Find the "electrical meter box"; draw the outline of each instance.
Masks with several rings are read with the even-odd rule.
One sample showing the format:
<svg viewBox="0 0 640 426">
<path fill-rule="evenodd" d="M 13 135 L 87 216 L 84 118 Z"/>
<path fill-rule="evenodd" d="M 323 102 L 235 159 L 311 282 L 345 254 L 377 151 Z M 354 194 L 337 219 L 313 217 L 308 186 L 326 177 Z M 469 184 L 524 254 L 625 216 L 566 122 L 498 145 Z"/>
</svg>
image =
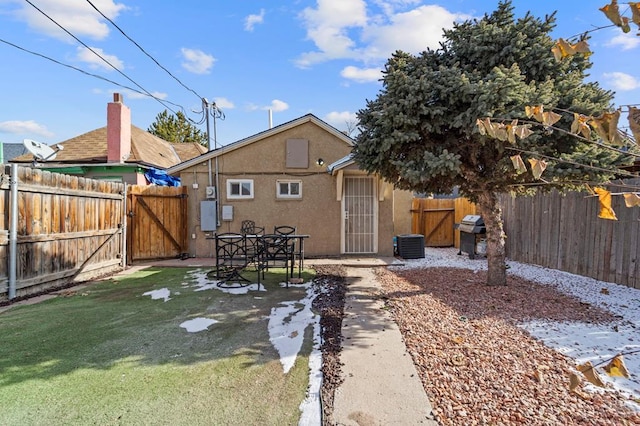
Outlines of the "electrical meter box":
<svg viewBox="0 0 640 426">
<path fill-rule="evenodd" d="M 217 231 L 217 201 L 201 201 L 200 206 L 200 223 L 202 231 Z"/>
<path fill-rule="evenodd" d="M 233 219 L 233 206 L 231 205 L 223 205 L 222 208 L 222 220 L 225 221 L 232 221 Z"/>
<path fill-rule="evenodd" d="M 216 187 L 214 186 L 207 186 L 205 190 L 205 195 L 207 199 L 216 199 Z"/>
</svg>

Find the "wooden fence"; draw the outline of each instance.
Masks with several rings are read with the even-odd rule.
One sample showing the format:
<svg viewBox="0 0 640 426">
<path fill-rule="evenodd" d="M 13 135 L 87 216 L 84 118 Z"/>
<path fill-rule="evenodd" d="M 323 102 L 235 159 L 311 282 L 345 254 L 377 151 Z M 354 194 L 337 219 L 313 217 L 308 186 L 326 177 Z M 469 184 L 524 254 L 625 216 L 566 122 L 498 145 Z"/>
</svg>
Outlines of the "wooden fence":
<svg viewBox="0 0 640 426">
<path fill-rule="evenodd" d="M 8 300 L 9 290 L 11 247 L 11 181 L 15 182 L 17 189 L 17 213 L 15 279 L 15 298 L 97 277 L 123 268 L 125 196 L 125 188 L 123 183 L 101 181 L 53 173 L 25 167 L 17 167 L 17 176 L 11 176 L 11 166 L 4 166 L 0 188 L 0 288 L 0 302 Z"/>
<path fill-rule="evenodd" d="M 501 198 L 506 236 L 506 256 L 514 260 L 560 270 L 640 289 L 640 211 L 639 207 L 625 208 L 623 196 L 612 196 L 612 207 L 616 213 L 618 221 L 598 219 L 599 202 L 597 197 L 592 197 L 585 193 L 573 193 L 562 195 L 557 193 L 539 194 L 533 197 L 520 197 L 514 198 L 506 195 Z"/>
<path fill-rule="evenodd" d="M 599 206 L 598 198 L 585 193 L 574 192 L 563 195 L 554 192 L 547 194 L 539 194 L 533 197 L 512 197 L 504 194 L 501 198 L 506 239 L 506 252 L 509 259 L 525 263 L 529 263 L 640 289 L 640 207 L 626 208 L 623 197 L 613 196 L 612 207 L 617 214 L 618 221 L 607 220 L 598 218 Z M 463 198 L 456 199 L 414 199 L 412 206 L 412 232 L 425 235 L 425 246 L 439 247 L 450 246 L 459 247 L 459 232 L 453 229 L 453 224 L 460 222 L 465 215 L 476 213 L 475 206 Z"/>
<path fill-rule="evenodd" d="M 172 258 L 188 256 L 187 229 L 187 188 L 183 186 L 179 187 L 144 186 L 130 186 L 127 190 L 127 209 L 128 218 L 127 235 L 128 239 L 127 244 L 128 263 L 154 259 Z"/>
<path fill-rule="evenodd" d="M 412 233 L 425 235 L 425 245 L 431 247 L 448 247 L 452 246 L 459 247 L 459 233 L 454 229 L 454 225 L 461 222 L 462 218 L 466 215 L 471 214 L 475 214 L 476 209 L 474 204 L 463 198 L 434 199 L 416 198 L 412 200 Z"/>
</svg>

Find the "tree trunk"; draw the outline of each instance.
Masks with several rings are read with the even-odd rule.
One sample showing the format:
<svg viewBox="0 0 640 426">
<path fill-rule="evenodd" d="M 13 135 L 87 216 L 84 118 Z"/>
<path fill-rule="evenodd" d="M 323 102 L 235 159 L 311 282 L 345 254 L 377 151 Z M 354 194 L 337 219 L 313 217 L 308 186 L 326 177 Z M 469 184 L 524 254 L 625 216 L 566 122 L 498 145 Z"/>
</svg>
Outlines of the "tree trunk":
<svg viewBox="0 0 640 426">
<path fill-rule="evenodd" d="M 501 207 L 498 198 L 498 194 L 488 192 L 484 192 L 479 196 L 478 207 L 486 227 L 488 272 L 487 275 L 487 285 L 495 286 L 500 285 L 506 285 L 506 263 L 505 240 L 506 236 L 504 232 Z"/>
</svg>

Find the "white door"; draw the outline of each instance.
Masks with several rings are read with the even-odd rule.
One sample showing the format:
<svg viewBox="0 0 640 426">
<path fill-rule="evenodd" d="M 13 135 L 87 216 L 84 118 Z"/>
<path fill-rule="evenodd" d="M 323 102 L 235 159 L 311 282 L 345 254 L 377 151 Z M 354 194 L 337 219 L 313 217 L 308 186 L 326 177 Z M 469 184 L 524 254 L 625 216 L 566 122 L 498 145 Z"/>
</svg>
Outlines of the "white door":
<svg viewBox="0 0 640 426">
<path fill-rule="evenodd" d="M 346 254 L 356 254 L 377 253 L 377 194 L 376 179 L 366 176 L 358 177 L 344 176 L 344 193 L 342 198 L 343 214 L 343 252 Z"/>
</svg>

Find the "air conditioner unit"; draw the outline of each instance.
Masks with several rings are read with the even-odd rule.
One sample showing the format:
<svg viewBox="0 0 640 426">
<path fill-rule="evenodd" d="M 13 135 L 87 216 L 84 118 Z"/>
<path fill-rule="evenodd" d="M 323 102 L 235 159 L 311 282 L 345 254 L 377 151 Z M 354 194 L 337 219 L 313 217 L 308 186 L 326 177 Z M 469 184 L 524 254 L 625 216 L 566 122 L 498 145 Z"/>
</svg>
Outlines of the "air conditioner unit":
<svg viewBox="0 0 640 426">
<path fill-rule="evenodd" d="M 397 235 L 397 247 L 399 256 L 405 259 L 410 259 L 425 258 L 425 245 L 424 236 L 421 234 L 406 234 L 402 235 Z"/>
<path fill-rule="evenodd" d="M 214 186 L 207 186 L 206 188 L 205 195 L 207 199 L 215 199 L 216 197 L 216 187 Z"/>
</svg>

